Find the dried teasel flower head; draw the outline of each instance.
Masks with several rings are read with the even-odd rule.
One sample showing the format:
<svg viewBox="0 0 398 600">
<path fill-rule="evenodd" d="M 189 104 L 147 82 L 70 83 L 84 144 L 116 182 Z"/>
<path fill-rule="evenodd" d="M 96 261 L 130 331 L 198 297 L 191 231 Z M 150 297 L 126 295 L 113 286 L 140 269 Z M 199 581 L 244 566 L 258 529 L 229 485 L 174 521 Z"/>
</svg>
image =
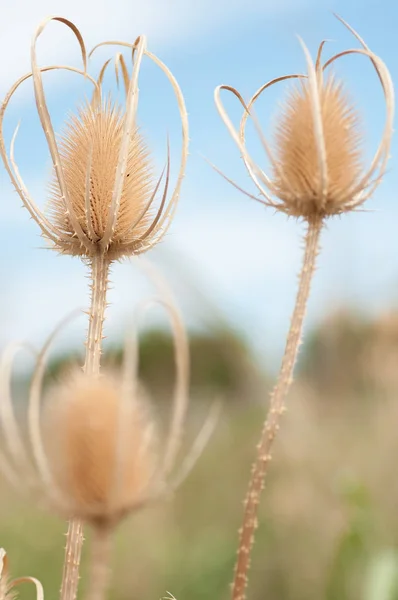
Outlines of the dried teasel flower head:
<svg viewBox="0 0 398 600">
<path fill-rule="evenodd" d="M 123 111 L 110 101 L 101 100 L 97 103 L 86 102 L 81 108 L 77 116 L 72 116 L 59 140 L 59 149 L 65 180 L 73 210 L 84 234 L 92 241 L 97 242 L 104 239 L 112 196 L 123 131 Z M 110 260 L 141 251 L 148 232 L 155 218 L 150 208 L 160 184 L 153 186 L 152 169 L 144 140 L 136 128 L 130 138 L 124 183 L 120 199 L 120 207 L 107 253 Z M 50 185 L 51 195 L 49 206 L 53 222 L 63 233 L 72 237 L 75 232 L 71 219 L 65 211 L 63 196 L 55 173 Z M 84 256 L 85 250 L 79 246 L 71 251 Z"/>
<path fill-rule="evenodd" d="M 191 470 L 212 432 L 217 416 L 217 405 L 212 409 L 196 440 L 178 468 L 176 463 L 180 450 L 188 399 L 189 375 L 189 355 L 187 338 L 178 311 L 171 305 L 161 300 L 169 315 L 173 333 L 176 373 L 171 418 L 164 441 L 148 404 L 148 400 L 137 380 L 137 343 L 133 337 L 126 341 L 123 364 L 120 372 L 103 370 L 100 374 L 85 374 L 79 368 L 66 372 L 63 378 L 48 389 L 42 410 L 42 384 L 45 371 L 45 360 L 51 343 L 63 323 L 51 334 L 38 357 L 30 388 L 27 419 L 28 447 L 25 442 L 16 419 L 11 398 L 11 373 L 14 357 L 23 346 L 16 344 L 5 350 L 0 367 L 0 430 L 3 434 L 4 446 L 0 451 L 0 469 L 9 482 L 24 492 L 32 493 L 50 509 L 69 518 L 76 517 L 96 526 L 113 526 L 124 516 L 173 491 Z M 151 304 L 145 303 L 138 311 L 145 309 Z"/>
<path fill-rule="evenodd" d="M 187 157 L 188 141 L 188 122 L 184 100 L 177 82 L 167 67 L 157 57 L 147 50 L 145 37 L 141 36 L 133 43 L 106 42 L 98 45 L 117 44 L 130 48 L 133 63 L 131 76 L 122 53 L 117 53 L 115 61 L 117 82 L 121 71 L 126 94 L 125 106 L 118 105 L 112 98 L 103 96 L 103 77 L 110 60 L 104 64 L 97 81 L 87 74 L 87 54 L 82 36 L 74 24 L 60 16 L 44 20 L 33 37 L 31 49 L 31 72 L 19 79 L 7 94 L 0 111 L 0 150 L 5 166 L 24 205 L 40 227 L 43 235 L 55 249 L 63 253 L 89 258 L 102 254 L 111 260 L 144 252 L 161 240 L 170 225 L 178 200 Z M 149 57 L 164 72 L 171 84 L 176 97 L 182 124 L 182 147 L 180 167 L 174 189 L 169 195 L 170 165 L 170 151 L 168 146 L 166 166 L 158 179 L 154 178 L 149 152 L 137 125 L 138 93 L 138 79 L 143 56 Z M 53 164 L 53 170 L 47 214 L 43 213 L 32 200 L 21 176 L 14 157 L 14 148 L 17 129 L 11 142 L 9 157 L 7 153 L 3 135 L 4 114 L 13 95 L 22 83 L 32 77 L 37 108 Z M 42 79 L 43 72 L 57 69 L 68 70 L 83 76 L 94 86 L 92 102 L 82 102 L 77 113 L 70 116 L 63 128 L 63 133 L 56 139 L 45 97 Z M 40 68 L 37 63 L 36 41 L 51 20 L 60 21 L 72 30 L 80 46 L 83 62 L 83 70 L 68 66 L 57 65 Z"/>
<path fill-rule="evenodd" d="M 124 390 L 119 377 L 115 374 L 105 373 L 99 376 L 87 376 L 80 369 L 70 373 L 48 393 L 43 426 L 44 442 L 49 465 L 59 496 L 65 503 L 68 513 L 88 522 L 99 525 L 116 522 L 125 514 L 137 508 L 152 494 L 158 466 L 157 438 L 153 419 L 148 412 L 147 404 L 137 389 L 133 398 Z"/>
<path fill-rule="evenodd" d="M 10 600 L 17 597 L 16 591 L 15 589 L 19 584 L 28 582 L 34 584 L 36 589 L 36 600 L 44 600 L 44 594 L 41 582 L 32 577 L 23 577 L 16 579 L 11 579 L 9 575 L 9 568 L 7 555 L 4 549 L 0 547 L 0 600 Z"/>
<path fill-rule="evenodd" d="M 301 217 L 309 221 L 316 220 L 354 210 L 367 200 L 379 184 L 385 172 L 389 156 L 393 128 L 394 94 L 390 75 L 383 61 L 373 53 L 355 31 L 340 19 L 361 43 L 362 48 L 346 50 L 335 55 L 322 64 L 322 52 L 325 41 L 320 44 L 315 65 L 306 47 L 301 41 L 308 68 L 307 75 L 290 75 L 277 78 L 263 85 L 246 105 L 238 91 L 228 86 L 219 86 L 215 92 L 216 105 L 223 120 L 240 150 L 248 172 L 263 197 L 254 199 L 294 217 Z M 382 139 L 370 166 L 364 170 L 363 163 L 363 141 L 356 107 L 349 101 L 343 81 L 325 72 L 336 60 L 350 54 L 360 54 L 369 58 L 380 80 L 386 103 L 386 118 Z M 264 91 L 276 83 L 288 80 L 292 86 L 274 125 L 274 143 L 270 144 L 265 138 L 253 113 L 254 104 Z M 252 116 L 271 167 L 271 175 L 267 176 L 253 160 L 246 149 L 245 132 L 247 118 Z M 232 92 L 244 106 L 245 111 L 241 120 L 239 132 L 235 129 L 221 101 L 220 93 L 223 88 Z"/>
</svg>

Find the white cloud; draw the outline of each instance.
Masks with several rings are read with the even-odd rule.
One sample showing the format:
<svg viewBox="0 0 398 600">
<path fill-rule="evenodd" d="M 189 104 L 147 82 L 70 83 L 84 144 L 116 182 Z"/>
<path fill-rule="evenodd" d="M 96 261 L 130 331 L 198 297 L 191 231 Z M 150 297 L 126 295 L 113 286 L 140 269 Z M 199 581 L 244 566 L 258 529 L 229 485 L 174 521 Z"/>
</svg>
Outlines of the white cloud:
<svg viewBox="0 0 398 600">
<path fill-rule="evenodd" d="M 151 255 L 161 266 L 177 293 L 178 302 L 183 305 L 186 315 L 207 319 L 226 318 L 245 334 L 257 350 L 273 353 L 281 351 L 293 304 L 302 249 L 301 238 L 303 227 L 242 198 L 240 202 L 211 208 L 211 216 L 201 202 L 195 202 L 195 207 L 178 215 L 165 242 Z M 373 311 L 392 302 L 395 295 L 398 254 L 398 239 L 395 235 L 395 220 L 389 211 L 372 214 L 358 214 L 331 221 L 322 238 L 322 251 L 312 290 L 308 318 L 309 324 L 325 315 L 335 306 L 345 302 Z M 0 342 L 22 337 L 38 345 L 71 308 L 88 305 L 88 291 L 85 270 L 78 259 L 68 259 L 43 250 L 31 250 L 38 243 L 36 239 L 25 239 L 24 249 L 13 260 L 2 264 L 2 280 L 7 282 L 2 298 L 4 306 L 1 310 L 3 317 L 0 329 Z M 131 265 L 124 263 L 113 268 L 106 335 L 113 337 L 122 333 L 138 299 L 152 292 L 143 279 Z M 85 328 L 81 318 L 75 325 L 68 328 L 68 343 L 80 348 Z M 31 237 L 35 226 L 26 224 L 24 230 L 29 227 Z"/>
<path fill-rule="evenodd" d="M 40 21 L 50 15 L 64 16 L 75 22 L 81 30 L 88 47 L 105 39 L 121 39 L 134 40 L 137 35 L 144 33 L 149 37 L 151 45 L 162 46 L 171 44 L 175 47 L 187 41 L 192 41 L 245 16 L 257 15 L 270 16 L 286 11 L 293 11 L 303 7 L 309 0 L 281 0 L 277 2 L 262 0 L 161 0 L 99 0 L 94 4 L 86 0 L 15 0 L 3 2 L 0 24 L 0 54 L 3 66 L 0 70 L 0 92 L 3 93 L 19 75 L 29 70 L 29 51 L 31 37 Z M 43 52 L 44 62 L 51 63 L 77 58 L 77 43 L 71 43 L 70 34 L 59 25 L 54 23 L 40 41 L 40 48 Z"/>
<path fill-rule="evenodd" d="M 57 256 L 54 252 L 43 249 L 29 250 L 29 256 L 19 256 L 17 274 L 13 264 L 5 265 L 3 276 L 8 283 L 0 301 L 3 305 L 0 335 L 0 343 L 4 344 L 16 339 L 26 340 L 38 346 L 64 317 L 75 309 L 87 310 L 89 305 L 88 269 L 76 258 Z M 106 334 L 113 338 L 124 330 L 126 322 L 122 323 L 125 316 L 130 317 L 136 303 L 148 291 L 145 282 L 130 264 L 114 265 L 111 270 L 111 284 L 108 296 L 109 306 L 107 314 Z M 66 345 L 76 347 L 76 341 L 82 342 L 87 325 L 86 317 L 84 316 L 67 326 Z"/>
<path fill-rule="evenodd" d="M 303 245 L 301 239 L 303 227 L 242 198 L 238 206 L 232 203 L 221 210 L 213 207 L 210 216 L 207 210 L 198 209 L 190 216 L 177 219 L 172 240 L 176 256 L 182 255 L 186 264 L 193 263 L 188 273 L 203 283 L 203 287 L 233 323 L 247 332 L 255 347 L 262 350 L 281 351 L 295 296 Z M 329 221 L 322 237 L 322 246 L 311 294 L 307 322 L 312 323 L 323 317 L 341 303 L 372 312 L 394 303 L 396 292 L 396 276 L 398 261 L 398 240 L 395 234 L 397 210 L 373 213 L 358 213 Z M 384 208 L 388 209 L 388 202 L 384 201 Z"/>
</svg>

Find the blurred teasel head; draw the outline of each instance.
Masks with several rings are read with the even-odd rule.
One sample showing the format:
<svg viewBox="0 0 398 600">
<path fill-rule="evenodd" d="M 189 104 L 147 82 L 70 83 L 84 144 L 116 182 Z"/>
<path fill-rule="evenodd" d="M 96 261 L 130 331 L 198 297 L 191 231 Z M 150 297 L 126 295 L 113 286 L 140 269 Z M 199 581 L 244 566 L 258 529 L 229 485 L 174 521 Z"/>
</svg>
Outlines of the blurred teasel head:
<svg viewBox="0 0 398 600">
<path fill-rule="evenodd" d="M 362 48 L 351 49 L 338 53 L 322 64 L 322 53 L 325 42 L 321 43 L 314 63 L 304 43 L 300 40 L 307 63 L 307 73 L 278 77 L 261 86 L 247 104 L 235 88 L 223 85 L 215 89 L 215 102 L 220 115 L 241 152 L 248 173 L 260 192 L 261 197 L 249 196 L 290 216 L 303 218 L 308 221 L 316 220 L 354 210 L 361 205 L 371 196 L 384 175 L 389 157 L 393 127 L 394 105 L 394 90 L 389 72 L 383 61 L 371 51 L 362 39 L 354 30 L 338 17 L 360 43 Z M 328 68 L 340 58 L 352 54 L 358 54 L 370 59 L 381 84 L 386 104 L 386 118 L 381 140 L 370 166 L 363 168 L 364 142 L 357 109 L 348 98 L 344 82 L 328 72 Z M 290 87 L 286 98 L 273 122 L 273 143 L 268 142 L 253 112 L 255 102 L 268 88 L 281 81 L 289 81 Z M 254 161 L 247 150 L 245 135 L 248 116 L 252 117 L 270 165 L 271 174 L 267 175 Z M 222 89 L 232 92 L 244 106 L 244 113 L 237 132 L 221 101 Z M 240 187 L 227 178 L 232 184 L 245 193 Z"/>
<path fill-rule="evenodd" d="M 188 341 L 178 311 L 166 302 L 159 301 L 169 314 L 173 333 L 176 376 L 171 415 L 166 435 L 161 434 L 147 396 L 137 378 L 138 364 L 137 342 L 134 336 L 127 338 L 121 370 L 104 369 L 101 374 L 86 374 L 79 367 L 66 371 L 59 380 L 48 387 L 44 396 L 42 392 L 46 358 L 50 345 L 63 323 L 53 332 L 38 355 L 30 387 L 27 414 L 26 442 L 14 411 L 11 395 L 11 378 L 13 362 L 18 352 L 26 346 L 13 344 L 4 352 L 0 367 L 0 427 L 3 443 L 0 452 L 0 469 L 5 478 L 22 492 L 33 493 L 39 502 L 55 512 L 68 518 L 77 518 L 96 527 L 108 527 L 116 525 L 123 517 L 173 492 L 193 466 L 205 446 L 214 426 L 216 415 L 213 409 L 194 443 L 181 462 L 177 465 L 185 425 L 189 383 L 189 354 Z M 148 308 L 148 302 L 139 309 Z"/>
<path fill-rule="evenodd" d="M 179 196 L 187 159 L 188 145 L 188 123 L 184 99 L 177 81 L 164 63 L 147 49 L 145 36 L 139 36 L 133 44 L 121 42 L 106 42 L 98 45 L 92 51 L 102 45 L 117 44 L 129 48 L 132 58 L 132 70 L 130 75 L 126 61 L 121 53 L 116 54 L 115 63 L 117 82 L 121 73 L 125 91 L 125 104 L 119 104 L 110 94 L 105 96 L 103 90 L 103 77 L 110 60 L 105 63 L 97 80 L 87 73 L 87 54 L 83 38 L 74 24 L 62 17 L 48 18 L 40 25 L 33 38 L 31 49 L 31 72 L 21 78 L 12 86 L 3 103 L 0 116 L 0 149 L 5 166 L 24 205 L 39 226 L 43 235 L 55 249 L 62 253 L 90 258 L 101 253 L 111 260 L 144 252 L 161 240 L 171 223 Z M 170 149 L 168 143 L 166 164 L 160 176 L 156 179 L 149 150 L 137 123 L 138 97 L 138 82 L 143 56 L 149 57 L 165 74 L 172 86 L 177 102 L 182 125 L 182 147 L 180 165 L 174 189 L 170 190 Z M 32 199 L 22 178 L 14 157 L 14 148 L 18 127 L 12 139 L 8 156 L 3 135 L 4 114 L 12 97 L 21 84 L 32 77 L 37 110 L 52 160 L 53 170 L 46 212 L 42 212 Z M 69 116 L 60 135 L 56 137 L 46 101 L 42 79 L 44 71 L 67 70 L 85 77 L 93 86 L 92 101 L 82 101 L 76 112 Z M 84 69 L 57 65 L 39 68 L 36 56 L 36 43 L 47 24 L 53 20 L 60 21 L 72 30 L 80 46 Z"/>
<path fill-rule="evenodd" d="M 44 600 L 44 595 L 43 588 L 40 582 L 36 578 L 30 577 L 22 577 L 15 579 L 10 579 L 8 559 L 6 551 L 2 548 L 0 548 L 0 600 L 13 600 L 16 596 L 16 587 L 23 583 L 33 583 L 36 590 L 36 600 Z"/>
<path fill-rule="evenodd" d="M 91 524 L 103 525 L 119 521 L 121 517 L 143 505 L 154 492 L 153 486 L 157 485 L 156 476 L 158 451 L 155 424 L 142 390 L 136 389 L 132 398 L 116 374 L 105 372 L 101 375 L 87 376 L 79 368 L 68 374 L 48 392 L 43 417 L 43 442 L 53 482 L 53 490 L 57 492 L 59 509 Z"/>
</svg>

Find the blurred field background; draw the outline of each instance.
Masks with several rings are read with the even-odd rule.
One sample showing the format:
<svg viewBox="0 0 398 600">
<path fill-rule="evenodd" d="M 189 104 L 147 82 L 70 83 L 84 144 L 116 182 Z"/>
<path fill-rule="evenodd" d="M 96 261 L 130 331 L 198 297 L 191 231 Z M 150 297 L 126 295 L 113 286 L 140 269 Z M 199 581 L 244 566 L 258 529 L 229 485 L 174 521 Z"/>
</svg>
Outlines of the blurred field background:
<svg viewBox="0 0 398 600">
<path fill-rule="evenodd" d="M 281 428 L 265 490 L 251 576 L 250 597 L 254 599 L 307 600 L 323 598 L 330 600 L 392 600 L 398 598 L 398 479 L 397 475 L 398 425 L 398 311 L 387 312 L 371 320 L 341 309 L 328 315 L 317 327 L 309 331 L 301 354 L 296 383 L 288 401 L 289 408 Z M 225 327 L 191 334 L 192 370 L 192 402 L 185 444 L 187 448 L 204 417 L 213 397 L 223 397 L 223 412 L 213 437 L 198 464 L 172 500 L 128 519 L 118 531 L 113 567 L 112 599 L 161 598 L 168 590 L 179 599 L 227 598 L 249 468 L 264 414 L 272 375 L 261 368 L 245 342 L 231 329 Z M 7 548 L 14 574 L 30 573 L 42 579 L 48 599 L 57 595 L 63 556 L 64 522 L 39 510 L 29 497 L 24 500 L 5 492 L 1 493 L 0 541 Z M 166 329 L 148 328 L 141 334 L 141 378 L 146 383 L 159 416 L 165 416 L 173 381 L 172 344 Z M 70 356 L 59 355 L 48 366 L 48 380 L 55 377 Z M 113 344 L 105 354 L 105 361 L 116 363 L 121 350 Z M 19 398 L 26 390 L 26 379 L 16 379 Z M 25 589 L 20 597 L 31 597 Z"/>
</svg>

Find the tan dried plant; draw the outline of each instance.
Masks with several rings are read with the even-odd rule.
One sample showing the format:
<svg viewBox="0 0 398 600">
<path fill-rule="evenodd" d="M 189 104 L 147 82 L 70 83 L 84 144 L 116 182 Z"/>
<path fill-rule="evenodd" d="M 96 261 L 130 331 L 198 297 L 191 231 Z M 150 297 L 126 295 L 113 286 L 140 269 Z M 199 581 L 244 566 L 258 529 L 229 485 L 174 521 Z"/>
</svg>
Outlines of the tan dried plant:
<svg viewBox="0 0 398 600">
<path fill-rule="evenodd" d="M 126 516 L 171 494 L 190 472 L 206 445 L 217 419 L 217 404 L 212 408 L 194 443 L 179 466 L 177 462 L 180 451 L 188 398 L 189 349 L 186 334 L 178 312 L 172 305 L 162 300 L 151 299 L 138 308 L 137 317 L 155 303 L 160 303 L 169 314 L 174 338 L 176 375 L 172 412 L 166 438 L 163 442 L 147 395 L 137 379 L 138 357 L 136 336 L 126 338 L 122 371 L 104 371 L 100 374 L 88 374 L 77 368 L 66 371 L 59 381 L 50 386 L 43 401 L 42 387 L 46 361 L 50 346 L 58 332 L 72 317 L 67 318 L 54 330 L 37 356 L 29 393 L 27 417 L 27 431 L 29 443 L 25 442 L 14 411 L 11 394 L 12 365 L 18 352 L 27 348 L 22 344 L 13 344 L 4 352 L 0 367 L 0 427 L 5 443 L 0 455 L 0 469 L 7 480 L 21 492 L 35 498 L 47 508 L 69 519 L 90 525 L 92 531 L 90 572 L 87 596 L 90 600 L 100 600 L 105 597 L 109 582 L 112 533 L 117 524 Z M 69 578 L 64 581 L 64 594 L 69 593 L 77 584 Z"/>
<path fill-rule="evenodd" d="M 279 426 L 280 418 L 285 409 L 285 399 L 293 379 L 293 372 L 301 339 L 304 317 L 319 248 L 320 235 L 325 219 L 358 209 L 374 192 L 386 171 L 393 129 L 394 95 L 391 77 L 383 61 L 371 51 L 362 39 L 351 27 L 338 17 L 357 39 L 362 47 L 343 51 L 333 56 L 322 65 L 322 53 L 325 42 L 320 43 L 315 65 L 304 43 L 300 40 L 307 62 L 307 73 L 278 77 L 261 86 L 247 104 L 237 90 L 230 86 L 222 85 L 215 89 L 215 102 L 220 115 L 240 151 L 249 174 L 260 193 L 260 198 L 251 195 L 227 177 L 225 178 L 241 191 L 265 205 L 306 222 L 305 248 L 297 295 L 278 379 L 271 395 L 269 408 L 259 442 L 246 497 L 232 592 L 233 600 L 245 600 L 252 546 L 257 525 L 257 513 L 266 470 L 271 458 L 271 448 Z M 369 59 L 375 70 L 382 87 L 386 104 L 386 119 L 381 141 L 368 169 L 363 168 L 363 140 L 356 106 L 349 101 L 344 82 L 325 72 L 337 59 L 352 54 L 359 54 Z M 273 145 L 267 141 L 253 112 L 253 106 L 262 93 L 276 83 L 289 80 L 291 87 L 274 123 Z M 248 117 L 252 117 L 270 164 L 271 172 L 269 176 L 253 161 L 246 147 L 245 130 Z M 236 130 L 221 101 L 221 90 L 229 90 L 245 107 L 239 130 Z"/>
<path fill-rule="evenodd" d="M 97 102 L 84 102 L 77 115 L 72 115 L 58 141 L 60 157 L 63 165 L 66 188 L 69 192 L 72 209 L 85 236 L 95 244 L 105 239 L 109 211 L 111 206 L 117 168 L 123 133 L 124 116 L 120 107 L 101 97 Z M 148 150 L 137 127 L 131 134 L 127 154 L 126 173 L 120 199 L 119 211 L 106 252 L 108 258 L 112 260 L 141 253 L 155 243 L 152 236 L 160 219 L 168 189 L 170 160 L 168 160 L 164 198 L 156 216 L 153 213 L 154 199 L 160 185 L 160 180 L 154 186 L 152 174 L 153 170 Z M 59 242 L 57 247 L 61 252 L 85 256 L 89 250 L 78 242 L 72 222 L 65 210 L 63 195 L 55 173 L 50 186 L 51 197 L 48 205 L 52 220 L 60 232 L 70 238 L 72 242 L 63 243 Z"/>
<path fill-rule="evenodd" d="M 109 272 L 112 261 L 125 257 L 141 254 L 156 245 L 165 235 L 171 223 L 178 201 L 188 153 L 188 122 L 184 99 L 178 83 L 166 65 L 146 48 L 146 36 L 139 36 L 134 43 L 119 43 L 129 49 L 132 61 L 131 75 L 127 63 L 120 52 L 114 57 L 117 80 L 121 74 L 125 90 L 125 104 L 121 106 L 103 91 L 103 79 L 110 60 L 104 64 L 97 79 L 87 73 L 88 56 L 81 33 L 72 22 L 62 17 L 49 17 L 40 24 L 33 37 L 31 47 L 31 71 L 17 80 L 6 96 L 0 110 L 0 153 L 9 176 L 25 207 L 39 226 L 43 236 L 56 251 L 79 256 L 90 266 L 91 300 L 84 372 L 90 376 L 99 374 Z M 166 76 L 174 91 L 182 124 L 182 143 L 180 163 L 174 188 L 170 192 L 170 152 L 168 143 L 166 166 L 156 180 L 150 154 L 138 125 L 137 116 L 139 95 L 138 82 L 142 61 L 145 56 L 157 65 Z M 8 155 L 3 133 L 4 115 L 11 99 L 20 86 L 32 77 L 37 110 L 52 160 L 53 172 L 46 212 L 40 210 L 30 195 L 16 163 L 14 149 L 18 127 L 12 138 Z M 78 111 L 70 116 L 58 138 L 55 134 L 43 87 L 43 73 L 63 69 L 80 75 L 94 87 L 91 101 L 82 100 Z M 37 40 L 51 21 L 57 21 L 68 27 L 77 39 L 81 52 L 83 68 L 59 65 L 39 67 L 36 52 Z M 76 596 L 81 549 L 83 540 L 82 525 L 78 519 L 69 522 L 61 596 L 62 600 L 73 600 Z M 119 42 L 104 42 L 113 45 Z"/>
<path fill-rule="evenodd" d="M 103 372 L 98 376 L 87 376 L 78 368 L 67 373 L 48 391 L 43 418 L 43 443 L 50 468 L 60 497 L 66 499 L 64 512 L 99 527 L 112 525 L 142 502 L 147 495 L 154 475 L 157 434 L 154 429 L 154 419 L 148 412 L 148 404 L 141 390 L 135 390 L 133 400 L 130 395 L 131 390 L 122 381 L 118 373 Z"/>
<path fill-rule="evenodd" d="M 130 76 L 124 58 L 119 52 L 116 56 L 116 72 L 122 71 L 126 94 L 125 106 L 119 106 L 110 95 L 103 97 L 103 76 L 110 61 L 105 62 L 97 81 L 87 73 L 87 54 L 82 36 L 75 25 L 63 17 L 51 17 L 42 22 L 33 37 L 31 51 L 31 72 L 20 78 L 8 92 L 0 110 L 0 150 L 7 171 L 24 205 L 39 226 L 43 235 L 56 250 L 92 260 L 100 255 L 109 260 L 143 253 L 160 241 L 170 225 L 179 196 L 187 158 L 188 136 L 187 114 L 183 97 L 177 82 L 167 67 L 157 57 L 147 50 L 145 36 L 140 36 L 133 44 L 119 43 L 131 49 L 133 68 Z M 174 90 L 182 123 L 182 145 L 181 160 L 176 184 L 169 198 L 170 159 L 169 152 L 165 169 L 155 183 L 149 152 L 137 125 L 138 95 L 138 79 L 143 56 L 149 57 L 166 75 Z M 30 196 L 14 158 L 14 148 L 18 127 L 14 134 L 8 156 L 3 135 L 4 114 L 12 97 L 20 85 L 32 77 L 38 113 L 52 159 L 54 175 L 51 182 L 47 216 L 41 211 Z M 56 139 L 44 93 L 42 73 L 55 70 L 67 70 L 85 77 L 93 86 L 92 101 L 83 101 L 77 113 L 71 115 L 65 124 L 63 133 Z M 40 68 L 37 63 L 36 50 L 37 39 L 51 20 L 60 21 L 72 30 L 80 46 L 83 64 L 83 70 L 74 67 L 57 65 Z M 153 208 L 163 178 L 165 182 L 158 207 Z"/>
<path fill-rule="evenodd" d="M 41 583 L 35 577 L 22 577 L 15 579 L 10 579 L 8 560 L 6 551 L 2 548 L 0 548 L 0 600 L 11 600 L 17 597 L 15 588 L 19 586 L 22 583 L 33 583 L 36 591 L 36 600 L 44 600 L 44 595 Z"/>
</svg>

